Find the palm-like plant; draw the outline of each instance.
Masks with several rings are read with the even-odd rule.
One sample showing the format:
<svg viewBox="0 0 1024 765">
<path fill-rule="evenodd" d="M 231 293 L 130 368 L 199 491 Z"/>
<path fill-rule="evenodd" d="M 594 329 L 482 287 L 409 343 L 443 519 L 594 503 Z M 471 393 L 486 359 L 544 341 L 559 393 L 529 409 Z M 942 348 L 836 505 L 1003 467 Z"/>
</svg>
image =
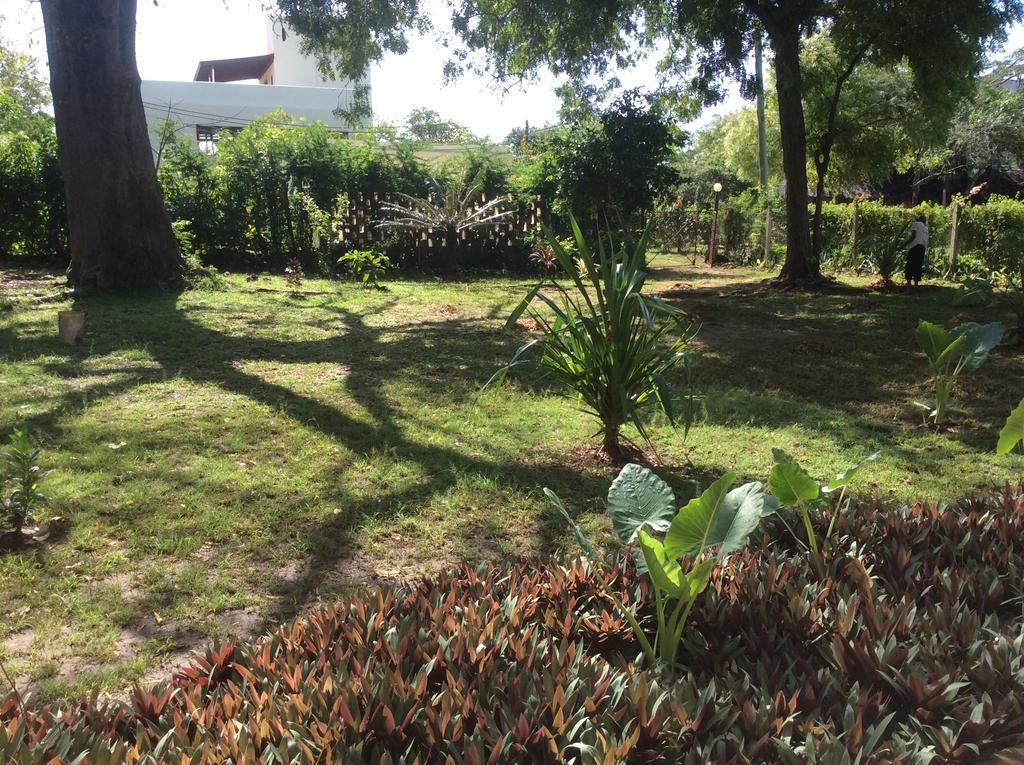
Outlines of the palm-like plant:
<svg viewBox="0 0 1024 765">
<path fill-rule="evenodd" d="M 492 225 L 512 215 L 512 211 L 500 207 L 510 198 L 506 195 L 480 204 L 481 186 L 461 181 L 453 187 L 445 190 L 435 180 L 431 179 L 427 182 L 431 192 L 423 199 L 400 193 L 393 194 L 396 201 L 385 202 L 381 206 L 381 212 L 390 217 L 378 223 L 379 227 L 393 228 L 437 235 L 443 239 L 445 258 L 444 270 L 447 277 L 453 278 L 458 275 L 459 257 L 462 238 L 467 231 Z"/>
<path fill-rule="evenodd" d="M 598 237 L 596 253 L 590 249 L 575 219 L 570 216 L 578 257 L 575 261 L 565 247 L 547 230 L 547 239 L 562 270 L 573 280 L 569 290 L 550 277 L 535 285 L 510 316 L 507 325 L 510 329 L 526 310 L 544 329 L 543 336 L 524 345 L 492 380 L 503 378 L 509 369 L 530 359 L 528 354 L 536 345 L 542 349 L 538 364 L 579 397 L 583 410 L 600 420 L 604 451 L 615 460 L 621 457 L 620 433 L 624 424 L 632 422 L 645 440 L 650 441 L 639 414 L 645 405 L 656 402 L 673 426 L 678 420 L 671 387 L 666 378 L 669 372 L 686 361 L 685 349 L 695 332 L 683 313 L 655 296 L 641 294 L 647 274 L 642 269 L 648 236 L 647 230 L 630 249 L 617 244 L 613 236 Z M 693 398 L 687 395 L 682 419 L 688 429 L 692 420 Z M 536 310 L 533 301 L 540 301 L 548 310 Z M 557 293 L 554 297 L 542 291 L 546 286 Z"/>
</svg>

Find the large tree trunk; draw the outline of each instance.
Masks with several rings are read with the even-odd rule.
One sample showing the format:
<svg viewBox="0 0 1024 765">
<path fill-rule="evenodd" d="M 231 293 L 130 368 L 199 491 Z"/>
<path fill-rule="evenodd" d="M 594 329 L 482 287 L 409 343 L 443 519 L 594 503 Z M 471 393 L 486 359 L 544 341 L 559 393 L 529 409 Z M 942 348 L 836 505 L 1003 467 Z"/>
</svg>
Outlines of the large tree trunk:
<svg viewBox="0 0 1024 765">
<path fill-rule="evenodd" d="M 59 158 L 65 185 L 71 257 L 69 273 L 77 291 L 86 292 L 169 285 L 178 281 L 184 265 L 157 182 L 142 100 L 135 48 L 137 0 L 42 0 Z"/>
<path fill-rule="evenodd" d="M 806 164 L 806 131 L 801 97 L 802 91 L 799 55 L 800 49 L 799 29 L 776 29 L 769 29 L 775 56 L 776 86 L 777 91 L 786 193 L 787 254 L 779 279 L 789 282 L 815 280 L 819 275 L 818 264 L 812 259 L 808 211 L 808 184 Z"/>
</svg>

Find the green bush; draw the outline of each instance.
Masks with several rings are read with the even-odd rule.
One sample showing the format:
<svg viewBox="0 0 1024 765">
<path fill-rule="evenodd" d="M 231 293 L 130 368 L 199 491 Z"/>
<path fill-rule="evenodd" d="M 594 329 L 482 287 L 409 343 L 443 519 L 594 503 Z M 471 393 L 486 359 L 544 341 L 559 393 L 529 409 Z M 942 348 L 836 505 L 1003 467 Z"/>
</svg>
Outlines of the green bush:
<svg viewBox="0 0 1024 765">
<path fill-rule="evenodd" d="M 974 255 L 982 262 L 987 271 L 1014 274 L 1018 281 L 1024 281 L 1024 201 L 994 194 L 982 205 L 969 204 L 962 209 L 959 231 L 961 252 L 968 256 Z"/>
<path fill-rule="evenodd" d="M 282 111 L 259 118 L 237 133 L 221 135 L 215 154 L 204 153 L 193 141 L 177 139 L 165 148 L 158 174 L 172 221 L 186 221 L 191 253 L 207 264 L 233 268 L 283 270 L 290 261 L 299 260 L 305 273 L 328 273 L 340 255 L 336 221 L 348 213 L 348 195 L 359 193 L 369 196 L 396 193 L 421 193 L 429 171 L 406 143 L 398 142 L 388 147 L 376 143 L 342 138 L 319 123 L 294 126 Z"/>
<path fill-rule="evenodd" d="M 639 644 L 610 595 L 637 610 L 640 625 L 652 636 L 657 622 L 651 586 L 627 563 L 553 560 L 463 566 L 431 578 L 359 593 L 277 629 L 254 643 L 225 643 L 203 652 L 166 684 L 132 693 L 127 701 L 91 698 L 56 704 L 21 703 L 13 694 L 0 701 L 0 760 L 7 762 L 143 762 L 534 763 L 753 763 L 764 765 L 807 763 L 971 762 L 1018 743 L 1024 733 L 1024 660 L 1021 649 L 1019 592 L 1024 591 L 1024 489 L 955 503 L 884 509 L 868 502 L 841 513 L 817 567 L 795 550 L 791 536 L 775 518 L 766 518 L 746 546 L 713 569 L 707 587 L 695 600 L 680 649 L 681 669 L 670 675 L 636 667 Z"/>
<path fill-rule="evenodd" d="M 55 259 L 66 255 L 67 249 L 63 184 L 57 157 L 56 141 L 51 118 L 45 113 L 31 111 L 8 92 L 0 92 L 0 257 L 25 257 Z"/>
<path fill-rule="evenodd" d="M 851 270 L 860 264 L 853 262 L 851 249 L 853 215 L 854 205 L 825 202 L 822 206 L 822 245 L 820 262 L 822 267 L 835 270 Z M 813 217 L 813 205 L 809 211 Z M 860 224 L 857 232 L 860 233 Z"/>
</svg>

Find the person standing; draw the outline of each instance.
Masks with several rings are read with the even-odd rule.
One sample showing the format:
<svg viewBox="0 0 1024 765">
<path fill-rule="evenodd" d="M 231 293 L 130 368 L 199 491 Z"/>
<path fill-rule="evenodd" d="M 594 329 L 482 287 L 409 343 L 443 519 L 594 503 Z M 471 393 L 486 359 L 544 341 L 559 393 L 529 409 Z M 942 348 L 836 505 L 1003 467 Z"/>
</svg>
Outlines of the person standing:
<svg viewBox="0 0 1024 765">
<path fill-rule="evenodd" d="M 929 233 L 925 217 L 920 214 L 911 225 L 908 238 L 904 245 L 907 251 L 905 271 L 905 279 L 908 286 L 916 286 L 922 280 L 926 250 L 929 242 Z"/>
</svg>

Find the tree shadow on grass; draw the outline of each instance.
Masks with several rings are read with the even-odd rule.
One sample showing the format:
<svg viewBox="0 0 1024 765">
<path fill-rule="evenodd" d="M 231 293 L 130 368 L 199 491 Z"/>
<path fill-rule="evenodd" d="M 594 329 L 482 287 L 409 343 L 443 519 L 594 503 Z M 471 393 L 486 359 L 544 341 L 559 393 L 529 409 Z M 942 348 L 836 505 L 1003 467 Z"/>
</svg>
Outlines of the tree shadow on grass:
<svg viewBox="0 0 1024 765">
<path fill-rule="evenodd" d="M 363 315 L 328 300 L 319 301 L 318 310 L 330 312 L 331 319 L 315 318 L 324 338 L 293 340 L 263 336 L 259 318 L 249 324 L 252 334 L 234 334 L 214 329 L 190 316 L 174 295 L 158 294 L 127 298 L 95 298 L 84 301 L 92 336 L 91 349 L 63 347 L 44 338 L 19 341 L 26 356 L 46 356 L 45 369 L 63 378 L 90 378 L 90 384 L 56 395 L 45 410 L 26 415 L 22 423 L 33 431 L 56 436 L 69 413 L 127 393 L 136 387 L 176 379 L 213 387 L 269 408 L 328 437 L 356 457 L 373 460 L 384 448 L 395 459 L 416 464 L 417 480 L 369 497 L 350 494 L 344 515 L 295 529 L 300 548 L 310 552 L 303 571 L 289 586 L 289 601 L 300 607 L 320 586 L 324 577 L 352 552 L 355 534 L 366 520 L 389 524 L 401 508 L 422 506 L 453 489 L 462 476 L 476 476 L 528 495 L 548 485 L 562 493 L 571 507 L 579 497 L 592 498 L 603 495 L 612 476 L 599 476 L 550 461 L 542 465 L 497 453 L 470 453 L 449 443 L 429 444 L 410 437 L 407 416 L 385 395 L 385 383 L 402 379 L 438 408 L 475 393 L 494 370 L 491 358 L 507 358 L 518 343 L 482 319 L 421 320 L 394 326 L 370 326 Z M 345 401 L 354 402 L 369 418 L 357 416 L 315 396 L 260 375 L 252 364 L 325 364 L 345 370 L 339 381 Z M 550 549 L 566 538 L 559 524 L 542 522 L 529 531 L 542 549 Z M 109 355 L 128 356 L 141 347 L 150 361 L 141 365 L 129 360 L 108 364 L 88 364 L 89 359 Z M 116 522 L 127 528 L 146 523 L 146 518 L 128 512 Z M 490 527 L 485 523 L 473 533 L 483 537 Z M 481 539 L 482 548 L 494 548 L 493 540 Z"/>
</svg>

